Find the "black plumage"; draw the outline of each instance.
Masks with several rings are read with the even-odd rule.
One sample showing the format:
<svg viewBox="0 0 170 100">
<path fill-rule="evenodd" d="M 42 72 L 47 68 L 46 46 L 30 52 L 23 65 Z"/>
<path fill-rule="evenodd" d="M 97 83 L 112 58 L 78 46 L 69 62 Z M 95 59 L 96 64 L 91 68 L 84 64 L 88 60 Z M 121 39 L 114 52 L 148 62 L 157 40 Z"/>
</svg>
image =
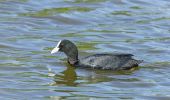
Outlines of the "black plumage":
<svg viewBox="0 0 170 100">
<path fill-rule="evenodd" d="M 119 53 L 111 54 L 96 54 L 85 57 L 81 59 L 78 58 L 78 50 L 75 44 L 68 40 L 63 40 L 58 43 L 57 47 L 54 48 L 51 53 L 54 53 L 58 51 L 64 52 L 67 55 L 68 59 L 68 63 L 74 66 L 79 67 L 88 68 L 99 69 L 116 70 L 126 70 L 130 69 L 134 67 L 136 67 L 143 61 L 141 60 L 136 60 L 131 57 L 134 55 L 130 54 L 117 54 Z"/>
</svg>

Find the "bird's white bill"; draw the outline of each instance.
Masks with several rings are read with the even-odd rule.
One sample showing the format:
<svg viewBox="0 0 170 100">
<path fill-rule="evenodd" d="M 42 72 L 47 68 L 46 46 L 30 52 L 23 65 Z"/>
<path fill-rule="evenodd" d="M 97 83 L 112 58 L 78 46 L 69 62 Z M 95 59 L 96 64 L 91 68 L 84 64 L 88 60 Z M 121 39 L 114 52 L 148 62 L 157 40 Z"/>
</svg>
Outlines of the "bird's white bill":
<svg viewBox="0 0 170 100">
<path fill-rule="evenodd" d="M 59 49 L 59 46 L 61 42 L 61 40 L 60 40 L 57 45 L 51 52 L 51 54 L 53 54 L 59 51 L 60 47 Z"/>
<path fill-rule="evenodd" d="M 51 54 L 53 54 L 59 51 L 60 48 L 56 47 L 51 51 Z"/>
</svg>

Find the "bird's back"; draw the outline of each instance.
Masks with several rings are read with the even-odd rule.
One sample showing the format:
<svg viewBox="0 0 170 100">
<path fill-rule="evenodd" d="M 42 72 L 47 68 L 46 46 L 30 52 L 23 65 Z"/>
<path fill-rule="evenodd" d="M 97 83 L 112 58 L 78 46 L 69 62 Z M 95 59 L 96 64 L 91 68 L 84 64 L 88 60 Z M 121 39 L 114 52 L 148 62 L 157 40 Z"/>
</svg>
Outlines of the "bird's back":
<svg viewBox="0 0 170 100">
<path fill-rule="evenodd" d="M 138 66 L 139 62 L 140 63 L 142 62 L 139 60 L 132 59 L 132 56 L 134 55 L 130 54 L 97 54 L 89 56 L 88 56 L 84 58 L 80 59 L 79 64 L 78 62 L 78 66 L 83 67 L 88 67 L 96 69 L 106 69 L 117 70 L 122 69 L 120 70 L 125 69 L 129 69 L 133 67 Z"/>
</svg>

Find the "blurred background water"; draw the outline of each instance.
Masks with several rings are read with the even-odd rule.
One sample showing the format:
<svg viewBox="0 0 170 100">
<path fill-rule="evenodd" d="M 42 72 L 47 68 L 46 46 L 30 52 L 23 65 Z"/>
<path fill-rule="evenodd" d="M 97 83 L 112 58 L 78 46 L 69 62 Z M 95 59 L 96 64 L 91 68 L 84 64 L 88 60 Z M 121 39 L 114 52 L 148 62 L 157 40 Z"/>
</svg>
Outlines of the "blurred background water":
<svg viewBox="0 0 170 100">
<path fill-rule="evenodd" d="M 166 100 L 170 100 L 170 29 L 170 0 L 88 0 L 0 0 L 0 99 L 5 100 L 39 99 L 48 100 L 97 100 L 101 100 L 105 99 L 110 100 Z M 93 70 L 82 69 L 70 67 L 66 62 L 66 56 L 62 53 L 51 55 L 50 52 L 60 39 L 68 39 L 74 42 L 78 46 L 80 55 L 85 56 L 92 54 L 104 52 L 117 52 L 130 53 L 134 54 L 136 59 L 141 59 L 145 61 L 138 70 L 132 71 L 120 72 Z M 50 73 L 57 74 L 53 77 L 48 75 Z M 52 69 L 51 72 L 47 69 Z"/>
</svg>

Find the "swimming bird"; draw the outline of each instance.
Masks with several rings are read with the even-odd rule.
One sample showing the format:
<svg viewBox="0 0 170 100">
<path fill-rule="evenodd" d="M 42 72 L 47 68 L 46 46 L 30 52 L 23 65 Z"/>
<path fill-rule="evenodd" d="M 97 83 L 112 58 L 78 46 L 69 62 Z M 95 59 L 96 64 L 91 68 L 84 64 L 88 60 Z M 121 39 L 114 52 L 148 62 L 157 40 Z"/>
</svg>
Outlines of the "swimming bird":
<svg viewBox="0 0 170 100">
<path fill-rule="evenodd" d="M 64 52 L 66 54 L 68 63 L 73 66 L 77 67 L 86 68 L 100 69 L 115 70 L 127 70 L 138 66 L 142 61 L 143 60 L 137 60 L 132 58 L 133 55 L 132 54 L 114 53 L 110 54 L 104 53 L 91 55 L 83 58 L 79 59 L 78 55 L 78 51 L 77 47 L 74 43 L 69 40 L 60 40 L 57 45 L 51 52 L 51 54 L 53 54 L 59 51 L 62 52 Z"/>
</svg>

